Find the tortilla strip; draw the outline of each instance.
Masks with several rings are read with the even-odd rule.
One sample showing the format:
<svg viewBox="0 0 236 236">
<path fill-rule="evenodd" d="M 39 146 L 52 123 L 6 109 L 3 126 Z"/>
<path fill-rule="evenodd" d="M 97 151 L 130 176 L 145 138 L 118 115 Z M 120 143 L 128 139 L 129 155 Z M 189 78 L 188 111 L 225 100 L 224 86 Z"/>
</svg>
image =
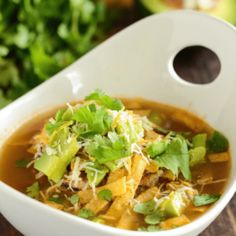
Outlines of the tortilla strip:
<svg viewBox="0 0 236 236">
<path fill-rule="evenodd" d="M 129 208 L 125 210 L 120 219 L 116 227 L 123 229 L 134 230 L 142 226 L 141 223 L 143 221 L 143 217 L 139 214 L 133 211 L 131 207 L 127 207 Z"/>
<path fill-rule="evenodd" d="M 147 172 L 152 173 L 157 173 L 158 169 L 158 166 L 155 161 L 151 160 L 149 163 L 148 165 L 147 163 L 146 170 Z"/>
<path fill-rule="evenodd" d="M 142 216 L 134 212 L 130 206 L 129 207 L 122 215 L 117 225 L 118 228 L 132 230 L 136 229 L 141 226 L 140 223 L 141 221 L 142 223 Z M 158 192 L 158 188 L 156 187 L 152 187 L 147 190 L 139 195 L 136 199 L 136 201 L 141 202 L 145 202 L 150 200 L 153 199 Z"/>
<path fill-rule="evenodd" d="M 125 176 L 126 172 L 125 168 L 120 168 L 110 173 L 108 177 L 107 184 L 114 182 L 118 179 L 119 179 Z"/>
<path fill-rule="evenodd" d="M 214 163 L 219 162 L 224 162 L 229 161 L 230 157 L 229 158 L 229 153 L 227 152 L 224 152 L 220 153 L 213 153 L 208 155 L 208 160 L 209 158 L 210 162 Z"/>
<path fill-rule="evenodd" d="M 103 210 L 108 206 L 109 202 L 105 200 L 103 200 L 96 198 L 94 198 L 90 200 L 89 203 L 88 202 L 85 206 L 86 209 L 90 209 L 94 214 L 97 214 Z"/>
<path fill-rule="evenodd" d="M 85 208 L 88 209 L 89 209 L 96 214 L 100 213 L 102 211 L 108 206 L 109 202 L 105 200 L 102 200 L 97 198 L 93 198 L 89 201 L 90 202 L 86 204 Z M 116 180 L 121 178 L 124 177 L 126 170 L 124 168 L 120 168 L 115 171 L 110 173 L 107 183 L 113 182 L 117 181 Z M 109 181 L 110 178 L 110 182 Z"/>
<path fill-rule="evenodd" d="M 171 218 L 164 221 L 160 223 L 161 228 L 165 230 L 170 229 L 172 229 L 186 224 L 190 223 L 189 217 L 188 219 L 185 215 L 181 215 L 181 216 Z"/>
<path fill-rule="evenodd" d="M 140 202 L 145 202 L 153 199 L 159 192 L 158 188 L 154 186 L 155 187 L 152 187 L 148 189 L 144 192 L 143 192 L 135 199 Z"/>
<path fill-rule="evenodd" d="M 109 209 L 108 210 L 106 214 L 108 217 L 112 217 L 114 220 L 118 220 L 121 216 L 124 211 L 125 208 L 127 208 L 130 202 L 133 198 L 135 194 L 135 192 L 138 186 L 143 175 L 144 171 L 146 167 L 146 162 L 141 156 L 137 155 L 136 154 L 133 158 L 133 163 L 131 171 L 131 175 L 128 177 L 127 182 L 127 191 L 121 196 L 116 198 Z"/>
<path fill-rule="evenodd" d="M 174 113 L 172 115 L 173 120 L 183 123 L 189 128 L 194 131 L 196 132 L 200 132 L 205 129 L 203 122 L 199 119 L 190 115 L 189 114 L 187 111 L 184 111 L 180 110 L 182 111 L 177 111 Z"/>
<path fill-rule="evenodd" d="M 56 203 L 51 201 L 45 201 L 44 203 L 47 205 L 56 209 L 63 210 L 64 206 L 61 204 Z"/>
<path fill-rule="evenodd" d="M 205 213 L 203 212 L 208 211 L 206 210 L 210 207 L 208 206 L 202 206 L 198 207 L 190 206 L 188 210 L 189 211 L 194 212 Z"/>
<path fill-rule="evenodd" d="M 96 188 L 96 193 L 104 189 L 107 189 L 111 191 L 112 192 L 112 196 L 114 197 L 123 195 L 126 191 L 126 177 L 122 177 L 116 181 L 105 185 L 100 187 Z M 80 203 L 83 204 L 88 203 L 93 197 L 94 199 L 94 194 L 92 190 L 93 189 L 89 189 L 84 191 L 79 191 L 78 194 L 80 199 Z"/>
</svg>

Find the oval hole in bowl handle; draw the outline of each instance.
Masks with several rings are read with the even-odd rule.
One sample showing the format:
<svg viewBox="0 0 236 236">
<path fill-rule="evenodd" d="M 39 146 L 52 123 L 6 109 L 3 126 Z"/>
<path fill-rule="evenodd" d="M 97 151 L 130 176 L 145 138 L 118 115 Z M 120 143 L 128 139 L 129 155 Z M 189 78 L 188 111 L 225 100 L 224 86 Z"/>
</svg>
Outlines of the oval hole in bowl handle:
<svg viewBox="0 0 236 236">
<path fill-rule="evenodd" d="M 182 79 L 188 82 L 196 84 L 208 84 L 214 81 L 218 76 L 220 72 L 221 68 L 221 63 L 219 58 L 215 52 L 210 49 L 206 47 L 200 46 L 188 46 L 179 51 L 175 56 L 172 63 L 173 68 L 177 75 Z"/>
</svg>

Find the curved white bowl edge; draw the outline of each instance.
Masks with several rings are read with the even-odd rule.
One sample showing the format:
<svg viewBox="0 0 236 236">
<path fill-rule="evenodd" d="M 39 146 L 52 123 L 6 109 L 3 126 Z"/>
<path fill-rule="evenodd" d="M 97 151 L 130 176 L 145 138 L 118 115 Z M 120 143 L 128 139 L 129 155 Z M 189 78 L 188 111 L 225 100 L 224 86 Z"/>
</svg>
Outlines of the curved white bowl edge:
<svg viewBox="0 0 236 236">
<path fill-rule="evenodd" d="M 0 121 L 1 119 L 0 129 L 6 133 L 9 129 L 8 124 L 19 123 L 37 111 L 52 105 L 55 106 L 81 97 L 94 87 L 103 83 L 101 87 L 108 91 L 112 83 L 106 86 L 107 78 L 92 85 L 85 85 L 88 77 L 89 83 L 95 82 L 91 78 L 95 75 L 87 71 L 89 66 L 88 61 L 93 59 L 97 62 L 108 54 L 108 58 L 112 58 L 114 52 L 111 48 L 114 43 L 116 45 L 126 38 L 124 36 L 132 33 L 136 37 L 135 33 L 142 24 L 150 25 L 155 22 L 161 24 L 162 19 L 167 20 L 167 19 L 176 20 L 181 22 L 185 16 L 191 21 L 201 20 L 205 23 L 214 25 L 222 28 L 227 35 L 235 40 L 236 36 L 235 30 L 230 26 L 215 19 L 201 14 L 195 13 L 191 15 L 187 12 L 172 12 L 150 17 L 132 26 L 106 42 L 75 63 L 65 70 L 54 76 L 53 78 L 24 96 L 0 112 Z M 36 201 L 30 199 L 1 182 L 0 183 L 0 208 L 3 214 L 22 232 L 27 235 L 31 235 L 35 231 L 34 235 L 41 235 L 41 231 L 46 235 L 57 232 L 59 236 L 64 234 L 63 230 L 68 224 L 74 231 L 67 235 L 74 235 L 78 230 L 82 236 L 83 232 L 100 235 L 119 235 L 123 234 L 128 235 L 161 235 L 165 236 L 178 235 L 191 235 L 200 233 L 206 227 L 210 224 L 223 209 L 233 195 L 236 189 L 236 180 L 235 173 L 232 173 L 231 182 L 222 197 L 214 207 L 201 217 L 188 225 L 170 231 L 150 233 L 126 231 L 96 224 L 47 207 Z M 218 54 L 223 64 L 223 71 L 221 77 L 227 76 L 225 65 L 230 60 L 225 57 L 223 50 L 229 51 L 218 44 L 212 45 L 210 41 L 211 37 L 207 36 L 207 40 L 199 39 L 194 42 L 191 40 L 182 42 L 181 40 L 173 45 L 169 45 L 172 54 L 182 47 L 190 45 L 194 43 L 208 46 L 213 48 Z M 167 77 L 173 77 L 170 73 L 169 69 L 164 67 L 161 71 L 165 78 L 171 85 L 170 87 L 172 91 L 177 91 L 181 94 L 187 88 L 194 94 L 197 86 L 176 83 L 176 81 L 170 81 Z M 140 93 L 143 96 L 151 99 L 162 100 L 169 103 L 173 97 L 164 98 L 162 93 L 162 99 L 150 96 L 149 92 L 141 91 L 145 88 L 141 82 L 138 89 L 134 89 L 129 93 L 127 89 L 124 93 L 133 96 Z M 47 225 L 46 222 L 55 219 L 57 222 L 66 221 L 65 225 L 61 225 L 57 230 L 54 226 L 48 226 L 48 230 L 42 227 Z M 219 77 L 217 81 L 201 89 L 201 92 L 206 89 L 212 91 L 222 85 Z M 32 209 L 39 215 L 39 219 L 42 220 L 42 215 L 45 214 L 45 222 L 41 222 L 37 225 L 32 223 L 35 221 Z M 234 83 L 232 81 L 232 75 L 228 80 L 224 90 L 228 91 Z M 114 94 L 118 94 L 122 87 L 127 81 L 120 80 L 121 84 L 118 89 L 112 89 Z M 21 205 L 21 213 L 26 212 L 21 216 L 17 216 L 17 211 L 14 215 L 14 209 L 17 209 Z M 50 93 L 54 87 L 58 94 L 51 94 L 47 97 L 42 97 L 43 94 Z M 220 107 L 228 103 L 229 98 L 219 101 Z M 211 116 L 209 120 L 214 124 L 218 125 L 217 121 L 222 119 L 215 120 L 214 116 Z M 187 108 L 187 104 L 180 99 L 180 105 Z M 108 51 L 101 56 L 98 56 L 104 48 Z M 171 54 L 164 54 L 163 59 L 170 58 Z M 235 68 L 231 68 L 230 74 L 236 74 Z M 14 112 L 17 117 L 12 118 L 8 117 Z M 213 111 L 214 115 L 223 111 L 219 109 L 221 111 Z M 124 64 L 115 60 L 119 66 Z M 104 75 L 105 71 L 97 76 L 99 77 Z M 199 110 L 196 103 L 194 109 Z M 22 224 L 22 219 L 28 220 Z M 41 101 L 34 101 L 41 97 Z M 232 124 L 231 119 L 227 127 Z M 85 86 L 87 91 L 82 91 Z M 152 74 L 146 71 L 152 78 Z M 179 101 L 173 101 L 177 105 Z M 234 47 L 232 53 L 236 52 Z M 206 106 L 205 111 L 210 107 Z M 198 113 L 203 116 L 205 113 Z M 113 85 L 117 84 L 113 80 Z M 189 93 L 185 91 L 187 97 Z M 148 89 L 152 90 L 150 85 Z M 77 69 L 81 69 L 82 73 Z M 67 81 L 63 81 L 65 77 Z M 77 86 L 77 90 L 73 89 Z M 31 109 L 33 105 L 35 109 Z M 234 161 L 233 166 L 236 166 Z M 109 64 L 106 69 L 109 68 Z M 223 90 L 218 91 L 223 92 Z"/>
</svg>

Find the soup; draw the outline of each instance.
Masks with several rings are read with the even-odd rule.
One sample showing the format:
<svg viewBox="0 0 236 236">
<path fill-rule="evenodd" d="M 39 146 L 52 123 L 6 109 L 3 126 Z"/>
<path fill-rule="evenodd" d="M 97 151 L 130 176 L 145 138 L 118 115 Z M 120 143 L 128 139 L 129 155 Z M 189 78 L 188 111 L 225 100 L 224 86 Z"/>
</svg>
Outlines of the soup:
<svg viewBox="0 0 236 236">
<path fill-rule="evenodd" d="M 86 97 L 84 101 L 73 104 L 69 104 L 65 107 L 42 115 L 31 120 L 16 131 L 7 141 L 1 150 L 0 167 L 0 179 L 9 185 L 33 198 L 38 200 L 52 207 L 95 222 L 129 230 L 152 231 L 167 230 L 187 224 L 204 213 L 220 198 L 228 179 L 230 170 L 230 163 L 229 142 L 223 134 L 213 129 L 202 120 L 186 111 L 166 105 L 140 99 L 117 99 L 109 97 L 100 90 L 96 90 Z"/>
</svg>

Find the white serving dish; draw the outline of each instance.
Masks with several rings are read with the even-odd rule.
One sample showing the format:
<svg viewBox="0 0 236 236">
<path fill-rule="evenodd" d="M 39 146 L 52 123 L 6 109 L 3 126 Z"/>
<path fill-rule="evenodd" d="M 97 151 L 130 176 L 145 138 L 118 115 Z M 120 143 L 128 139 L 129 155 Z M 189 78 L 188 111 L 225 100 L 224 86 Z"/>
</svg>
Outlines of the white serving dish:
<svg viewBox="0 0 236 236">
<path fill-rule="evenodd" d="M 197 235 L 207 227 L 221 212 L 236 191 L 236 124 L 236 112 L 234 108 L 236 99 L 235 89 L 236 85 L 236 68 L 234 59 L 236 54 L 236 31 L 232 26 L 217 19 L 191 11 L 177 11 L 174 12 L 151 16 L 131 26 L 119 33 L 49 80 L 0 111 L 0 146 L 15 129 L 33 116 L 52 107 L 82 98 L 92 90 L 96 88 L 100 88 L 111 95 L 129 97 L 142 97 L 179 106 L 192 111 L 207 120 L 214 127 L 224 132 L 230 141 L 233 160 L 232 165 L 232 171 L 227 188 L 219 201 L 204 215 L 188 225 L 168 231 L 150 233 L 130 231 L 126 231 L 94 223 L 51 208 L 20 193 L 0 181 L 0 211 L 15 227 L 25 235 L 43 236 L 75 236 L 93 236 L 124 235 L 129 236 L 140 235 L 144 236 L 148 235 L 169 236 Z M 221 62 L 221 72 L 215 81 L 206 85 L 195 85 L 182 81 L 173 70 L 172 61 L 177 52 L 187 46 L 200 45 L 210 48 L 217 54 Z"/>
</svg>

